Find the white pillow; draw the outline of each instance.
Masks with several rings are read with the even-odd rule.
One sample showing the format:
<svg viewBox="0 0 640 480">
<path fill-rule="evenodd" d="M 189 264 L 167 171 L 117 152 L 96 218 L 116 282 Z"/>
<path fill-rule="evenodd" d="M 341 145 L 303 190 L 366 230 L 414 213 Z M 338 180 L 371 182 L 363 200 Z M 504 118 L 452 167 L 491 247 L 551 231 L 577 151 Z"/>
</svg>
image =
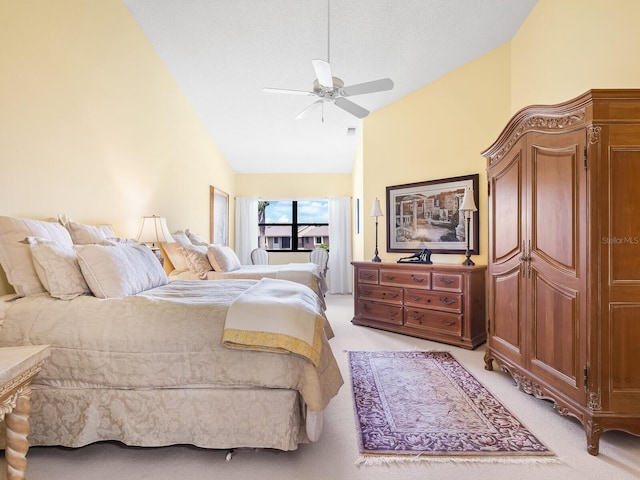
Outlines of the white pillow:
<svg viewBox="0 0 640 480">
<path fill-rule="evenodd" d="M 101 298 L 117 298 L 135 294 L 168 283 L 167 277 L 159 261 L 148 247 L 138 244 L 126 244 L 110 245 L 77 245 L 73 247 L 77 253 L 81 270 L 86 281 L 95 296 Z"/>
<path fill-rule="evenodd" d="M 70 234 L 74 244 L 79 245 L 97 243 L 108 238 L 112 238 L 115 237 L 115 233 L 111 225 L 105 225 L 95 226 L 82 224 L 71 221 L 68 221 L 65 225 Z"/>
<path fill-rule="evenodd" d="M 206 241 L 204 241 L 201 237 L 196 234 L 192 233 L 189 229 L 185 229 L 185 233 L 188 238 L 193 245 L 201 245 L 206 246 L 208 245 Z"/>
<path fill-rule="evenodd" d="M 183 253 L 187 264 L 190 270 L 194 273 L 201 279 L 207 279 L 207 272 L 211 271 L 212 267 L 207 257 L 207 247 L 198 245 L 180 247 Z"/>
<path fill-rule="evenodd" d="M 90 294 L 91 292 L 82 274 L 76 253 L 71 246 L 39 238 L 27 237 L 29 243 L 35 269 L 40 280 L 52 297 L 64 300 L 69 300 L 81 295 Z"/>
<path fill-rule="evenodd" d="M 37 293 L 45 292 L 46 290 L 39 278 L 35 269 L 29 244 L 23 242 L 26 237 L 37 237 L 55 241 L 63 245 L 70 246 L 74 243 L 65 227 L 55 222 L 48 222 L 14 217 L 0 216 L 0 262 L 9 282 L 15 290 L 18 296 L 26 296 Z"/>
<path fill-rule="evenodd" d="M 207 258 L 215 271 L 224 272 L 230 272 L 239 269 L 241 266 L 241 262 L 233 250 L 227 246 L 213 244 L 208 246 L 207 251 Z"/>
<path fill-rule="evenodd" d="M 177 231 L 171 234 L 176 243 L 180 246 L 189 246 L 193 245 L 191 241 L 188 237 L 184 231 Z"/>
</svg>

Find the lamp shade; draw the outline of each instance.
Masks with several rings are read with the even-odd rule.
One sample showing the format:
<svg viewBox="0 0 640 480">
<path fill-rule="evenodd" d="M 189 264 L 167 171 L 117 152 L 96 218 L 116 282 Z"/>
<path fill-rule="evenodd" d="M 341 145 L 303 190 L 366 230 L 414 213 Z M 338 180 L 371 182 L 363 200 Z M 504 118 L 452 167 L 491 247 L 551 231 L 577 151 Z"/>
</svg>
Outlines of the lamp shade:
<svg viewBox="0 0 640 480">
<path fill-rule="evenodd" d="M 475 204 L 474 197 L 474 191 L 471 189 L 467 189 L 465 192 L 462 203 L 459 209 L 461 211 L 465 211 L 474 212 L 478 210 Z"/>
<path fill-rule="evenodd" d="M 372 217 L 378 217 L 383 216 L 381 209 L 380 203 L 378 198 L 376 198 L 373 203 L 370 215 Z"/>
<path fill-rule="evenodd" d="M 171 235 L 168 228 L 164 217 L 152 216 L 146 216 L 142 218 L 142 222 L 140 230 L 136 239 L 141 243 L 151 244 L 164 243 L 174 243 L 175 241 Z"/>
</svg>

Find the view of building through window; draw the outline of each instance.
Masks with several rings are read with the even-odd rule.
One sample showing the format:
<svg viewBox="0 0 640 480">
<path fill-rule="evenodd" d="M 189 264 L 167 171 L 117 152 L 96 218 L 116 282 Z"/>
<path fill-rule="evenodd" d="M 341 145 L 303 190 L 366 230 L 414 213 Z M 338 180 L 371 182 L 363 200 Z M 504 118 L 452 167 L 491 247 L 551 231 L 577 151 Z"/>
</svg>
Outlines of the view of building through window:
<svg viewBox="0 0 640 480">
<path fill-rule="evenodd" d="M 316 247 L 329 248 L 328 200 L 266 200 L 258 202 L 259 247 L 269 250 L 282 251 L 310 251 Z"/>
</svg>

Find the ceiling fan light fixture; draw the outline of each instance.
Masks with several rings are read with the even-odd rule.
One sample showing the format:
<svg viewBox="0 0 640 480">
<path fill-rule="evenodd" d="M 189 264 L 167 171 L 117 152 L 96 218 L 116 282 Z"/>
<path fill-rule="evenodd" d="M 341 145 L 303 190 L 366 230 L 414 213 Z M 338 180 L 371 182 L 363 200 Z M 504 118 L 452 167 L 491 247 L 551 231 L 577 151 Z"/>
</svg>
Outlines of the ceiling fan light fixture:
<svg viewBox="0 0 640 480">
<path fill-rule="evenodd" d="M 390 77 L 354 85 L 345 86 L 343 80 L 332 75 L 331 66 L 329 62 L 330 54 L 330 0 L 328 0 L 328 7 L 327 16 L 328 24 L 327 61 L 320 59 L 312 59 L 312 65 L 316 75 L 311 92 L 273 88 L 262 88 L 265 93 L 289 93 L 299 95 L 317 96 L 319 100 L 310 105 L 298 115 L 296 119 L 306 118 L 309 112 L 315 110 L 319 103 L 330 101 L 343 110 L 358 118 L 363 118 L 370 114 L 368 110 L 344 97 L 374 93 L 393 89 L 394 84 Z M 321 119 L 324 121 L 324 114 Z"/>
</svg>

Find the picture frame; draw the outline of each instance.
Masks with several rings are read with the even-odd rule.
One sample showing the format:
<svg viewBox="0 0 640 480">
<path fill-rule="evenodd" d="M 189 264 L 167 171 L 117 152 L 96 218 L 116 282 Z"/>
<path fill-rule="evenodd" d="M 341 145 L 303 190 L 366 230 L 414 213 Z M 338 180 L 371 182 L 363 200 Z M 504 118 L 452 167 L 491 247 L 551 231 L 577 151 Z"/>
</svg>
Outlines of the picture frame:
<svg viewBox="0 0 640 480">
<path fill-rule="evenodd" d="M 478 204 L 478 194 L 479 174 L 468 175 L 386 187 L 387 243 L 387 252 L 413 252 L 427 249 L 435 253 L 448 253 L 465 254 L 467 248 L 466 229 L 467 223 L 465 217 L 458 212 L 466 190 L 472 190 L 476 208 Z M 479 254 L 479 210 L 470 214 L 469 231 L 469 249 L 471 254 Z"/>
<path fill-rule="evenodd" d="M 228 246 L 229 242 L 229 195 L 225 192 L 210 185 L 210 239 L 211 243 L 221 245 Z"/>
</svg>

